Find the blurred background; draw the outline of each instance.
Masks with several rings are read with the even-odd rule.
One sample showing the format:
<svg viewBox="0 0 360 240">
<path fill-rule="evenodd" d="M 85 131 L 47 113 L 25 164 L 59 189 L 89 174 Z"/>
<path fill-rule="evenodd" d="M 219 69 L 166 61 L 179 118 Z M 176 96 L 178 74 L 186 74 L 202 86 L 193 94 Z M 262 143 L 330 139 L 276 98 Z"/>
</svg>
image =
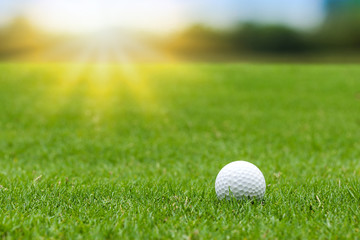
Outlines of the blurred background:
<svg viewBox="0 0 360 240">
<path fill-rule="evenodd" d="M 283 61 L 306 62 L 360 62 L 360 0 L 225 0 L 221 1 L 209 0 L 135 0 L 129 1 L 101 0 L 0 0 L 0 61 L 19 61 L 50 62 L 54 61 L 119 62 L 123 63 L 134 62 L 204 61 Z"/>
</svg>

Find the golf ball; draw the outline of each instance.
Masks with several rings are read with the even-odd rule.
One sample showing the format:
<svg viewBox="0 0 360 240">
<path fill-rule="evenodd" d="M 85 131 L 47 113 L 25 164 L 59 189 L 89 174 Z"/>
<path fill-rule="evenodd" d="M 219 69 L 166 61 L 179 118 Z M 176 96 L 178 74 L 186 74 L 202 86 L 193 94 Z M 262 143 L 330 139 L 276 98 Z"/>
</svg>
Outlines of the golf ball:
<svg viewBox="0 0 360 240">
<path fill-rule="evenodd" d="M 234 197 L 239 200 L 240 199 L 255 198 L 259 200 L 263 198 L 265 193 L 266 187 L 265 179 L 262 173 L 254 164 L 244 161 L 236 161 L 228 164 L 221 169 L 216 178 L 215 185 L 215 190 L 217 195 L 219 199 L 230 199 Z"/>
</svg>

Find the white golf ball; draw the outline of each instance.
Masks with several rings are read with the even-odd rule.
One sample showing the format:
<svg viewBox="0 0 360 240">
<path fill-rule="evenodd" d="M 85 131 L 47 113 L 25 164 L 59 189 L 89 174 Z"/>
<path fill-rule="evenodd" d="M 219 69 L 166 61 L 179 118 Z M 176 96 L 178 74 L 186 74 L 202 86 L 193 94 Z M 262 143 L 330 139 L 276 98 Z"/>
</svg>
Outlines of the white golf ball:
<svg viewBox="0 0 360 240">
<path fill-rule="evenodd" d="M 266 187 L 265 179 L 262 173 L 254 164 L 244 161 L 236 161 L 231 163 L 230 163 L 223 167 L 218 174 L 215 183 L 215 190 L 217 195 L 219 199 L 230 199 L 234 197 L 239 200 L 240 199 L 255 198 L 259 200 L 263 198 L 265 193 Z"/>
</svg>

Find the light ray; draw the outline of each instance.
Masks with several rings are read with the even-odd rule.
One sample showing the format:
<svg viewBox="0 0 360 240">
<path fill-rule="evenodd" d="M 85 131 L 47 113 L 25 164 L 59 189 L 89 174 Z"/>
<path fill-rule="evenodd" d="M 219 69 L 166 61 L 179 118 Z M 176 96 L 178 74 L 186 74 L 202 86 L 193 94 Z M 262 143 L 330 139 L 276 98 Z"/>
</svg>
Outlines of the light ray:
<svg viewBox="0 0 360 240">
<path fill-rule="evenodd" d="M 88 35 L 87 37 L 73 40 L 50 51 L 46 54 L 50 58 L 60 56 L 58 59 L 67 58 L 69 53 L 74 60 L 63 68 L 67 71 L 58 74 L 60 94 L 64 96 L 71 96 L 74 89 L 85 88 L 85 94 L 91 99 L 95 101 L 93 106 L 103 110 L 109 107 L 109 102 L 113 97 L 120 98 L 122 96 L 114 96 L 114 88 L 124 88 L 141 109 L 142 108 L 144 113 L 148 112 L 152 109 L 160 107 L 152 90 L 146 75 L 139 66 L 139 59 L 151 59 L 156 58 L 160 59 L 165 58 L 162 53 L 155 50 L 138 40 L 126 34 L 121 34 L 115 31 L 102 31 L 97 34 Z"/>
</svg>

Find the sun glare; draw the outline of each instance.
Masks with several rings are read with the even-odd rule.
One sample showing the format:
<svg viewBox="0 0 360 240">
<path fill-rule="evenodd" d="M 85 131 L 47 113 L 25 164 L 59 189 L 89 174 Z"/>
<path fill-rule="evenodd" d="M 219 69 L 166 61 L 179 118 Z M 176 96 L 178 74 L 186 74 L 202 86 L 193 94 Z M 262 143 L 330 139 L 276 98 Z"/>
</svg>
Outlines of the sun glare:
<svg viewBox="0 0 360 240">
<path fill-rule="evenodd" d="M 82 89 L 83 93 L 98 103 L 100 108 L 104 108 L 115 98 L 120 98 L 121 93 L 125 96 L 128 94 L 142 107 L 158 106 L 156 99 L 152 91 L 147 77 L 138 66 L 139 62 L 168 59 L 165 55 L 152 47 L 143 39 L 139 38 L 135 31 L 143 31 L 163 33 L 174 30 L 183 24 L 181 10 L 176 0 L 137 0 L 133 1 L 97 0 L 65 0 L 61 1 L 49 0 L 35 0 L 28 13 L 29 19 L 38 26 L 48 31 L 59 33 L 75 33 L 75 36 L 69 36 L 69 39 L 47 50 L 44 54 L 46 59 L 52 59 L 60 62 L 64 60 L 66 64 L 59 74 L 59 94 L 71 96 L 76 89 Z M 120 88 L 122 92 L 114 92 Z"/>
<path fill-rule="evenodd" d="M 50 0 L 35 0 L 27 12 L 29 19 L 39 26 L 48 31 L 57 32 L 85 33 L 94 32 L 108 28 L 118 28 L 137 31 L 136 30 L 159 32 L 166 32 L 175 30 L 183 24 L 184 17 L 182 13 L 182 6 L 177 1 L 171 0 L 147 0 L 125 1 L 106 0 L 102 1 L 98 0 L 64 0 L 60 1 Z"/>
</svg>

